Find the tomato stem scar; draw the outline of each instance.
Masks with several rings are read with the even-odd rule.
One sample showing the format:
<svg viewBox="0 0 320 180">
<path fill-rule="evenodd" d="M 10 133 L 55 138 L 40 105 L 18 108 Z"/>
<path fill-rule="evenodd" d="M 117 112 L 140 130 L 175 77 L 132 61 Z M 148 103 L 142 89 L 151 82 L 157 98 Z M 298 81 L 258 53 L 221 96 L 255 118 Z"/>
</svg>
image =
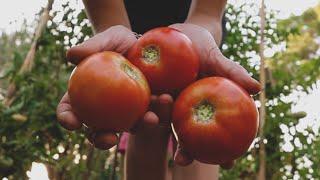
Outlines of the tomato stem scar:
<svg viewBox="0 0 320 180">
<path fill-rule="evenodd" d="M 151 64 L 155 64 L 159 61 L 160 55 L 160 50 L 157 46 L 153 45 L 150 45 L 142 49 L 142 56 L 144 61 Z"/>
<path fill-rule="evenodd" d="M 194 120 L 197 122 L 204 123 L 208 123 L 212 121 L 213 121 L 214 110 L 214 106 L 209 102 L 205 100 L 203 101 L 195 107 L 193 108 L 194 112 Z"/>
</svg>

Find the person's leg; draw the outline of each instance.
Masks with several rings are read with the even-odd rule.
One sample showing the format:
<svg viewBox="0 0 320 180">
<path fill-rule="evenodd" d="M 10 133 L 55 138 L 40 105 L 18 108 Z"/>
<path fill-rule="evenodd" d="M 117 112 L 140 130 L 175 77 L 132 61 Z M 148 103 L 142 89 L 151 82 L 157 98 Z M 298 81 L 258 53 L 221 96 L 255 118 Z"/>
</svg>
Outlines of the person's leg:
<svg viewBox="0 0 320 180">
<path fill-rule="evenodd" d="M 194 161 L 193 163 L 185 167 L 174 165 L 172 172 L 173 180 L 218 180 L 219 174 L 219 166 L 215 165 L 206 164 L 198 162 L 199 161 Z"/>
</svg>

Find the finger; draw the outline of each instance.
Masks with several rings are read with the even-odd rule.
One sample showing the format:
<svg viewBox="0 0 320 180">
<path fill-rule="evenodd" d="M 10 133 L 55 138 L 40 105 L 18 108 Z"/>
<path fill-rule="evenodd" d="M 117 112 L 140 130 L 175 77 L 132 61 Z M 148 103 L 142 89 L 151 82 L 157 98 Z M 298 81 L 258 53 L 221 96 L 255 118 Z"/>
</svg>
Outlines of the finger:
<svg viewBox="0 0 320 180">
<path fill-rule="evenodd" d="M 227 78 L 233 81 L 245 89 L 251 94 L 255 94 L 259 92 L 261 90 L 261 86 L 259 82 L 252 78 L 248 73 L 245 68 L 238 64 L 233 61 L 232 61 L 227 58 L 221 53 L 219 49 L 213 49 L 211 53 L 210 53 L 208 65 L 209 67 L 209 74 L 222 76 Z"/>
<path fill-rule="evenodd" d="M 234 165 L 234 161 L 231 161 L 227 162 L 223 164 L 219 165 L 222 167 L 220 168 L 227 169 L 231 169 Z"/>
<path fill-rule="evenodd" d="M 71 48 L 67 51 L 67 60 L 77 65 L 80 61 L 93 54 L 96 53 L 104 51 L 112 51 L 124 54 L 136 41 L 137 40 L 133 33 L 129 29 L 124 27 L 125 26 L 117 25 L 119 26 L 115 26 L 111 27 L 105 31 L 97 34 L 91 38 L 80 44 Z"/>
<path fill-rule="evenodd" d="M 118 138 L 116 134 L 111 132 L 90 132 L 87 137 L 88 139 L 92 144 L 94 146 L 97 148 L 104 150 L 110 149 L 112 147 L 118 143 Z"/>
<path fill-rule="evenodd" d="M 168 126 L 170 123 L 172 114 L 173 100 L 172 96 L 168 94 L 163 94 L 158 97 L 158 103 L 156 108 L 155 111 L 157 114 L 160 120 L 160 124 L 163 125 Z"/>
<path fill-rule="evenodd" d="M 158 100 L 158 96 L 154 95 L 151 95 L 150 99 L 150 103 L 149 108 L 151 111 L 155 111 L 154 110 L 157 104 Z"/>
<path fill-rule="evenodd" d="M 157 126 L 159 122 L 159 118 L 158 117 L 154 112 L 148 111 L 145 115 L 143 119 L 143 122 L 144 126 L 149 127 L 153 127 Z"/>
<path fill-rule="evenodd" d="M 69 93 L 65 93 L 57 107 L 56 113 L 57 115 L 58 122 L 65 128 L 69 130 L 75 130 L 81 128 L 82 124 L 76 117 L 74 113 L 72 112 L 72 108 L 70 104 L 70 100 L 68 94 Z"/>
<path fill-rule="evenodd" d="M 156 127 L 159 123 L 159 119 L 157 115 L 153 112 L 152 111 L 148 111 L 144 116 L 141 121 L 136 124 L 130 131 L 130 132 L 134 134 L 135 133 L 143 129 L 147 128 L 151 128 Z"/>
<path fill-rule="evenodd" d="M 175 153 L 174 158 L 174 162 L 177 164 L 181 166 L 186 166 L 192 163 L 193 162 L 193 158 L 190 157 L 187 152 L 183 151 L 183 150 L 178 144 L 178 147 Z"/>
<path fill-rule="evenodd" d="M 154 127 L 159 124 L 159 119 L 158 117 L 153 111 L 156 106 L 158 99 L 159 98 L 155 95 L 151 95 L 150 100 L 149 110 L 144 116 L 134 127 L 130 129 L 130 132 L 134 134 L 135 133 L 140 130 L 146 127 L 150 127 L 148 128 Z"/>
</svg>

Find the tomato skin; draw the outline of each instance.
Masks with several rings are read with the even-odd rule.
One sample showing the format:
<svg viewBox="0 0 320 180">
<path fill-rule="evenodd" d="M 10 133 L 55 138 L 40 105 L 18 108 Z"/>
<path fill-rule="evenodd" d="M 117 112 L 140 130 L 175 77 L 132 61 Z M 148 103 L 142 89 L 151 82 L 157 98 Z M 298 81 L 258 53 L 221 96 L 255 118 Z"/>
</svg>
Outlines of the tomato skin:
<svg viewBox="0 0 320 180">
<path fill-rule="evenodd" d="M 173 117 L 172 121 L 175 133 L 183 148 L 194 158 L 204 163 L 217 164 L 224 164 L 230 162 L 244 154 L 247 150 L 256 136 L 258 129 L 258 112 L 256 107 L 254 101 L 246 91 L 233 82 L 225 78 L 219 77 L 209 77 L 198 81 L 192 84 L 182 91 L 175 103 L 173 111 Z M 204 100 L 213 105 L 214 113 L 211 120 L 207 122 L 196 122 L 194 114 L 194 106 L 195 107 Z"/>
<path fill-rule="evenodd" d="M 153 93 L 159 94 L 164 93 L 177 92 L 196 80 L 199 69 L 199 57 L 190 39 L 183 33 L 175 29 L 167 27 L 158 27 L 147 32 L 140 37 L 133 47 L 129 49 L 127 56 L 129 60 L 143 72 L 147 79 Z M 157 47 L 159 51 L 159 56 L 158 63 L 149 63 L 144 60 L 143 53 L 144 49 L 151 46 Z"/>
<path fill-rule="evenodd" d="M 72 109 L 76 115 L 84 124 L 93 129 L 98 130 L 110 130 L 115 132 L 128 131 L 145 113 L 148 107 L 150 99 L 150 90 L 143 74 L 133 65 L 120 54 L 106 51 L 92 55 L 85 59 L 76 67 L 71 76 L 69 81 L 68 92 L 70 98 Z M 129 67 L 136 73 L 138 80 L 131 78 L 124 70 L 125 67 Z"/>
</svg>

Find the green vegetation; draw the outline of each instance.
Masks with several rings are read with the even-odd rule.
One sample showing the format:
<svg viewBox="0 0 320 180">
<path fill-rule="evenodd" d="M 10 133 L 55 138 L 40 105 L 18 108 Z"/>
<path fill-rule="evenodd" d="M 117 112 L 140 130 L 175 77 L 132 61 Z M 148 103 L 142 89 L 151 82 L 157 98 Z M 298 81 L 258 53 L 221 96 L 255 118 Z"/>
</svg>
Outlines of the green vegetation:
<svg viewBox="0 0 320 180">
<path fill-rule="evenodd" d="M 34 161 L 43 163 L 48 167 L 50 176 L 59 179 L 108 179 L 112 171 L 113 153 L 93 149 L 85 138 L 84 131 L 72 133 L 65 130 L 56 122 L 55 108 L 66 89 L 67 81 L 73 67 L 65 61 L 65 52 L 71 46 L 83 41 L 93 35 L 88 20 L 83 11 L 78 12 L 67 4 L 64 4 L 62 12 L 51 12 L 52 18 L 49 22 L 38 43 L 33 70 L 22 75 L 18 73 L 30 46 L 32 35 L 27 30 L 27 25 L 19 32 L 12 34 L 3 34 L 0 38 L 0 103 L 10 83 L 16 84 L 15 98 L 10 107 L 0 104 L 0 177 L 7 177 L 11 179 L 26 179 L 26 172 Z M 266 88 L 267 102 L 267 113 L 265 129 L 267 179 L 293 179 L 293 175 L 304 179 L 320 179 L 320 143 L 319 130 L 308 127 L 304 129 L 297 129 L 297 125 L 306 114 L 302 113 L 291 113 L 292 103 L 284 98 L 296 90 L 304 91 L 309 94 L 320 76 L 320 54 L 318 50 L 320 42 L 320 5 L 307 11 L 300 16 L 294 16 L 285 20 L 277 21 L 273 12 L 267 12 L 266 37 L 266 44 L 267 48 L 284 47 L 282 51 L 278 51 L 266 60 L 267 84 Z M 259 9 L 254 5 L 246 4 L 239 7 L 229 6 L 227 10 L 227 35 L 223 51 L 227 57 L 240 63 L 257 79 L 259 78 L 259 60 L 258 56 L 259 46 L 259 19 L 257 13 L 248 14 L 247 9 Z M 243 158 L 239 159 L 232 170 L 221 170 L 221 179 L 254 179 L 258 170 L 259 158 L 258 153 L 259 145 L 255 144 Z M 286 151 L 282 148 L 285 133 L 291 137 L 290 141 L 294 146 L 291 152 Z M 284 133 L 283 129 L 291 129 Z"/>
</svg>

